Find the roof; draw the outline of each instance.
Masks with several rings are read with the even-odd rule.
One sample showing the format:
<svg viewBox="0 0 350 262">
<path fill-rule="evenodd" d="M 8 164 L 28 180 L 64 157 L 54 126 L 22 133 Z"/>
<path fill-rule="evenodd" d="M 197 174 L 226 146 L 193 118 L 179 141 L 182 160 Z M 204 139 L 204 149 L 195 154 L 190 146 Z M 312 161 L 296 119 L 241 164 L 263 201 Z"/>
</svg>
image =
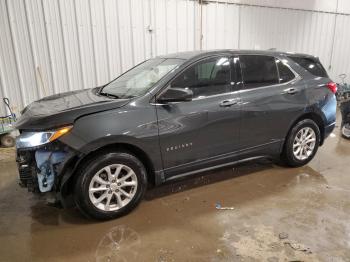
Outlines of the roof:
<svg viewBox="0 0 350 262">
<path fill-rule="evenodd" d="M 170 54 L 159 56 L 161 58 L 175 58 L 188 60 L 190 59 L 204 57 L 210 55 L 220 54 L 224 53 L 245 54 L 276 55 L 280 55 L 297 56 L 310 57 L 314 57 L 314 56 L 306 54 L 289 52 L 285 52 L 273 50 L 250 50 L 228 49 L 219 49 L 217 50 L 212 50 L 192 51 L 182 52 Z"/>
</svg>

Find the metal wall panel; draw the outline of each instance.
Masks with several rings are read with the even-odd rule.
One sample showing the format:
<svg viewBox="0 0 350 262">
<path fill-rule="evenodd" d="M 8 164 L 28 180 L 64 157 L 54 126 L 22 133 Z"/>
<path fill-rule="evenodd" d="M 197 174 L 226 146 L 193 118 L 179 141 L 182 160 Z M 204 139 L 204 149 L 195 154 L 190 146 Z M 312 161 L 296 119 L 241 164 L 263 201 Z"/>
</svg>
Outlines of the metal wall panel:
<svg viewBox="0 0 350 262">
<path fill-rule="evenodd" d="M 334 15 L 326 13 L 310 12 L 291 10 L 255 7 L 245 6 L 241 6 L 241 25 L 240 48 L 247 49 L 264 49 L 275 48 L 278 50 L 284 50 L 288 51 L 306 53 L 319 56 L 325 67 L 330 66 L 330 61 L 332 46 L 331 36 L 334 29 L 335 17 Z"/>
<path fill-rule="evenodd" d="M 24 99 L 21 90 L 23 84 L 20 83 L 20 77 L 18 73 L 18 63 L 15 52 L 15 47 L 10 26 L 10 19 L 8 10 L 6 2 L 0 0 L 0 12 L 1 10 L 0 19 L 0 73 L 1 97 L 10 97 L 16 106 L 17 111 L 22 107 L 24 103 Z M 5 114 L 5 108 L 2 102 L 1 105 L 1 115 Z"/>
<path fill-rule="evenodd" d="M 199 19 L 198 6 L 197 2 L 190 0 L 151 0 L 151 9 L 152 21 L 151 25 L 153 42 L 153 56 L 161 55 L 171 53 L 199 49 Z"/>
<path fill-rule="evenodd" d="M 221 3 L 217 2 L 202 6 L 203 8 L 203 49 L 226 49 L 224 48 L 233 49 L 238 48 L 239 36 L 239 6 L 226 3 Z"/>
<path fill-rule="evenodd" d="M 137 63 L 154 56 L 176 52 L 200 49 L 238 48 L 261 49 L 276 48 L 282 50 L 310 53 L 319 56 L 335 81 L 340 73 L 350 73 L 350 52 L 347 47 L 350 43 L 350 36 L 347 32 L 350 22 L 349 10 L 350 6 L 345 0 L 340 0 L 338 5 L 325 0 L 319 0 L 303 5 L 303 1 L 285 4 L 279 1 L 231 0 L 207 1 L 202 5 L 193 0 L 14 0 L 0 0 L 0 97 L 9 97 L 16 112 L 32 101 L 51 94 L 101 85 L 114 78 Z M 0 104 L 0 115 L 5 114 L 5 107 Z"/>
<path fill-rule="evenodd" d="M 332 63 L 331 71 L 333 76 L 337 81 L 341 82 L 341 79 L 339 78 L 339 74 L 346 73 L 348 77 L 345 79 L 349 84 L 350 80 L 350 36 L 349 32 L 350 20 L 350 16 L 343 16 L 337 15 L 336 26 L 334 46 L 334 51 L 332 57 Z"/>
</svg>

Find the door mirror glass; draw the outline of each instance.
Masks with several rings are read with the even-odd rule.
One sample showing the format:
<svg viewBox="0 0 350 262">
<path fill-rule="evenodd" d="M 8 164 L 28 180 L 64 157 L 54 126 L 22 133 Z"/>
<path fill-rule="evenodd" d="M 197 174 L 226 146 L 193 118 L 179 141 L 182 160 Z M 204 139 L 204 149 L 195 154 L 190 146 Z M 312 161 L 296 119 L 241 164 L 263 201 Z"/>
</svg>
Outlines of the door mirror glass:
<svg viewBox="0 0 350 262">
<path fill-rule="evenodd" d="M 160 96 L 157 100 L 157 101 L 161 103 L 176 102 L 180 102 L 191 101 L 193 97 L 193 91 L 187 88 L 180 88 L 172 87 L 170 88 L 169 88 L 163 93 Z"/>
</svg>

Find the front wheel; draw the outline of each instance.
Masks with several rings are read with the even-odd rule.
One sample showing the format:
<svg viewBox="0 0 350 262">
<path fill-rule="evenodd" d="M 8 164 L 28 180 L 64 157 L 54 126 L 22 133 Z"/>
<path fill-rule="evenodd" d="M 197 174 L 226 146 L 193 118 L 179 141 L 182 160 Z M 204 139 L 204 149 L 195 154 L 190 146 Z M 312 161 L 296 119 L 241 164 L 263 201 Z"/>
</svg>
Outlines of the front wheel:
<svg viewBox="0 0 350 262">
<path fill-rule="evenodd" d="M 147 180 L 145 167 L 133 154 L 118 152 L 120 153 L 107 153 L 96 157 L 82 166 L 75 184 L 74 197 L 78 207 L 86 216 L 103 220 L 116 218 L 126 214 L 133 210 L 141 200 L 147 187 Z"/>
<path fill-rule="evenodd" d="M 305 119 L 297 123 L 291 130 L 289 134 L 285 143 L 284 150 L 282 155 L 287 165 L 293 167 L 297 167 L 302 166 L 306 164 L 312 160 L 316 153 L 318 149 L 320 142 L 320 131 L 318 126 L 313 120 L 309 119 Z"/>
</svg>

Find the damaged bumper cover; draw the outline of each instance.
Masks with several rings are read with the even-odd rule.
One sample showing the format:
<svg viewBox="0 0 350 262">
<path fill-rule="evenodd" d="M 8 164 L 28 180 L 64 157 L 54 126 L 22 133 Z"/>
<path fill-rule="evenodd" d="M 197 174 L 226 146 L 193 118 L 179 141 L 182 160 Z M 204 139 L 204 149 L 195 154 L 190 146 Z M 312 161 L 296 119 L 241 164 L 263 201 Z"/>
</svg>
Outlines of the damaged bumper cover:
<svg viewBox="0 0 350 262">
<path fill-rule="evenodd" d="M 16 159 L 19 173 L 19 183 L 21 187 L 26 187 L 29 192 L 38 193 L 54 192 L 56 195 L 56 200 L 60 201 L 65 206 L 64 199 L 66 196 L 64 186 L 65 182 L 69 179 L 76 165 L 78 153 L 59 141 L 54 142 L 46 145 L 33 148 L 17 148 L 17 155 Z"/>
</svg>

